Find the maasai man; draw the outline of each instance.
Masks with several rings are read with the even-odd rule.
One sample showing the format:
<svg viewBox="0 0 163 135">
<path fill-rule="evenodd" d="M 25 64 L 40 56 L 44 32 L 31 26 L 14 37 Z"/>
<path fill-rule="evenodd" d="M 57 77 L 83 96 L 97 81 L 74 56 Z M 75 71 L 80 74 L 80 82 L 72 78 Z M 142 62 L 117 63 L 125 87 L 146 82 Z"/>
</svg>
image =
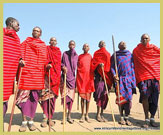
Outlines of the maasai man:
<svg viewBox="0 0 163 135">
<path fill-rule="evenodd" d="M 74 101 L 75 93 L 76 84 L 75 73 L 77 66 L 78 56 L 74 48 L 75 48 L 75 41 L 71 40 L 70 42 L 69 40 L 69 51 L 65 51 L 63 54 L 62 59 L 61 68 L 63 72 L 62 71 L 61 82 L 61 87 L 60 87 L 62 99 L 61 98 L 62 102 L 62 105 L 64 100 L 63 95 L 64 79 L 64 75 L 65 73 L 67 77 L 66 80 L 66 105 L 65 109 L 66 113 L 68 108 L 67 121 L 71 124 L 73 124 L 74 120 L 71 119 L 71 112 L 73 101 Z"/>
<path fill-rule="evenodd" d="M 45 78 L 45 89 L 41 91 L 41 96 L 40 98 L 41 102 L 41 106 L 43 110 L 43 120 L 41 124 L 42 127 L 47 127 L 47 123 L 48 125 L 49 121 L 47 121 L 49 117 L 49 71 L 50 69 L 50 125 L 53 126 L 54 126 L 54 123 L 51 119 L 53 116 L 55 108 L 55 103 L 57 96 L 58 98 L 58 93 L 60 84 L 61 68 L 61 53 L 60 49 L 56 46 L 57 44 L 57 39 L 54 37 L 52 37 L 49 42 L 50 46 L 47 46 L 47 64 L 48 64 L 46 68 L 47 68 Z"/>
<path fill-rule="evenodd" d="M 132 124 L 129 120 L 128 115 L 129 117 L 132 101 L 132 94 L 135 93 L 136 95 L 136 81 L 134 67 L 132 53 L 131 55 L 130 51 L 126 50 L 126 43 L 123 41 L 121 41 L 118 46 L 119 50 L 119 51 L 116 52 L 116 58 L 117 64 L 118 76 L 116 76 L 115 67 L 115 65 L 114 56 L 111 57 L 111 71 L 114 77 L 115 85 L 113 86 L 115 86 L 117 81 L 119 81 L 119 93 L 115 88 L 117 98 L 116 99 L 116 103 L 118 104 L 121 117 L 119 124 L 131 126 Z M 125 116 L 123 115 L 123 111 L 125 111 Z"/>
<path fill-rule="evenodd" d="M 19 130 L 21 132 L 22 132 L 26 131 L 27 125 L 27 118 L 25 117 L 29 117 L 30 118 L 30 122 L 29 120 L 28 123 L 29 130 L 33 131 L 37 129 L 36 128 L 33 122 L 33 118 L 34 118 L 37 105 L 39 97 L 39 91 L 43 89 L 44 89 L 44 79 L 45 71 L 44 71 L 47 59 L 46 45 L 45 44 L 40 38 L 42 32 L 41 28 L 37 27 L 36 26 L 33 30 L 32 35 L 34 37 L 29 37 L 21 44 L 22 58 L 25 63 L 25 67 L 23 67 L 21 76 L 20 80 L 18 97 L 17 98 L 17 105 L 20 110 L 21 110 L 23 119 L 22 124 Z"/>
<path fill-rule="evenodd" d="M 20 28 L 19 27 L 19 23 L 15 18 L 9 17 L 8 19 L 7 17 L 5 24 L 6 22 L 6 28 L 3 29 L 3 115 L 4 117 L 7 111 L 8 105 L 8 101 L 10 97 L 13 93 L 14 79 L 15 81 L 16 74 L 18 67 L 20 57 L 21 59 L 20 44 L 20 40 L 16 32 L 18 32 Z M 21 60 L 20 61 L 21 63 Z"/>
<path fill-rule="evenodd" d="M 95 86 L 94 99 L 96 101 L 97 109 L 97 113 L 96 120 L 100 122 L 103 122 L 108 121 L 104 118 L 103 114 L 103 110 L 106 108 L 108 101 L 108 97 L 106 89 L 103 78 L 102 66 L 104 69 L 104 71 L 108 88 L 109 89 L 111 88 L 112 80 L 112 78 L 110 70 L 110 65 L 111 67 L 110 60 L 110 53 L 106 50 L 106 46 L 104 41 L 100 41 L 99 43 L 99 47 L 100 49 L 95 52 L 93 58 L 91 68 L 94 71 L 95 75 L 95 80 L 94 82 Z"/>
<path fill-rule="evenodd" d="M 91 68 L 92 56 L 88 53 L 89 49 L 90 49 L 88 44 L 87 43 L 83 45 L 83 49 L 84 53 L 80 55 L 79 56 L 78 60 L 77 75 L 76 84 L 77 82 L 77 89 L 79 93 L 79 95 L 81 98 L 81 112 L 82 110 L 81 118 L 79 122 L 83 123 L 84 121 L 84 102 L 86 102 L 86 109 L 85 120 L 89 123 L 90 123 L 89 116 L 88 117 L 89 106 L 91 95 L 91 93 L 95 91 L 94 88 L 94 74 L 91 70 Z"/>
<path fill-rule="evenodd" d="M 160 49 L 154 45 L 149 43 L 150 40 L 150 36 L 147 34 L 143 34 L 141 37 L 141 41 L 133 51 L 133 55 L 135 68 L 136 82 L 139 89 L 140 95 L 140 103 L 142 103 L 144 111 L 145 117 L 145 124 L 142 126 L 148 129 L 149 125 L 154 126 L 152 127 L 158 126 L 155 122 L 154 117 L 157 110 L 158 104 L 159 95 L 160 87 Z M 149 120 L 149 111 L 151 115 L 150 118 Z"/>
</svg>

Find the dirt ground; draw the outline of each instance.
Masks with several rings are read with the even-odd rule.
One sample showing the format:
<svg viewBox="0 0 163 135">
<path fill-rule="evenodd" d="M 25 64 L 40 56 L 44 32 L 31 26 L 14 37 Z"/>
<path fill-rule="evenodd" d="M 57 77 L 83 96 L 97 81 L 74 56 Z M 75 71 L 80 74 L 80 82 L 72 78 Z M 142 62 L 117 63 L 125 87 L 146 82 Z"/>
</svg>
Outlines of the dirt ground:
<svg viewBox="0 0 163 135">
<path fill-rule="evenodd" d="M 137 89 L 137 94 L 133 96 L 132 107 L 130 117 L 130 119 L 133 124 L 133 126 L 128 126 L 124 125 L 122 126 L 118 124 L 118 121 L 120 117 L 119 114 L 118 107 L 115 103 L 115 95 L 114 93 L 110 93 L 110 100 L 115 117 L 116 122 L 116 126 L 114 129 L 114 124 L 112 119 L 111 110 L 108 102 L 108 104 L 106 110 L 104 110 L 104 117 L 109 121 L 105 122 L 100 122 L 96 121 L 95 116 L 96 118 L 96 113 L 97 109 L 96 108 L 96 104 L 94 100 L 92 95 L 90 105 L 89 115 L 91 122 L 92 123 L 88 123 L 85 121 L 84 123 L 80 123 L 79 121 L 81 114 L 81 110 L 79 105 L 79 110 L 77 110 L 77 93 L 76 93 L 71 115 L 74 120 L 74 124 L 73 125 L 68 123 L 68 121 L 65 125 L 65 131 L 68 132 L 100 132 L 117 131 L 121 130 L 122 131 L 146 131 L 146 129 L 140 127 L 143 125 L 144 121 L 144 115 L 142 106 L 139 102 L 139 93 Z M 61 102 L 60 95 L 56 101 L 56 105 L 55 112 L 53 118 L 53 119 L 56 123 L 54 127 L 51 130 L 51 132 L 62 132 L 63 130 L 63 126 L 61 123 L 63 107 L 61 106 Z M 42 110 L 39 104 L 38 104 L 35 117 L 34 120 L 36 127 L 37 125 L 37 130 L 32 132 L 48 132 L 49 127 L 43 128 L 40 125 L 43 117 L 42 114 Z M 21 115 L 20 111 L 16 106 L 12 124 L 11 131 L 19 132 L 19 128 L 21 124 Z M 4 119 L 4 132 L 6 132 L 8 128 L 9 119 L 12 105 L 13 101 L 13 96 L 11 96 L 9 102 L 8 110 L 5 118 Z M 160 112 L 158 108 L 158 110 L 155 116 L 155 121 L 160 125 L 160 121 L 159 116 Z M 160 131 L 160 127 L 156 128 L 149 128 L 148 131 Z M 26 132 L 31 132 L 28 128 Z M 160 109 L 160 101 L 159 103 L 159 107 Z"/>
</svg>

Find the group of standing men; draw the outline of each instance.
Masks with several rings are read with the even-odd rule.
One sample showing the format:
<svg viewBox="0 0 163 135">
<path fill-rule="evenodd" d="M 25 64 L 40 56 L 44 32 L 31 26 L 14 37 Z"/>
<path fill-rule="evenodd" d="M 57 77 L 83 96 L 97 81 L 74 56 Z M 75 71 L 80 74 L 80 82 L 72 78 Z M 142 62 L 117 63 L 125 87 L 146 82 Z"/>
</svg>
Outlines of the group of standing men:
<svg viewBox="0 0 163 135">
<path fill-rule="evenodd" d="M 141 43 L 134 49 L 132 55 L 126 48 L 126 43 L 122 41 L 118 44 L 119 51 L 116 52 L 116 62 L 113 56 L 106 50 L 104 41 L 99 42 L 99 49 L 94 53 L 93 57 L 88 53 L 89 49 L 89 45 L 87 43 L 83 45 L 83 49 L 84 53 L 78 56 L 75 50 L 75 41 L 71 40 L 69 43 L 69 50 L 64 52 L 61 58 L 61 52 L 57 46 L 57 40 L 53 37 L 50 39 L 49 46 L 46 46 L 44 42 L 40 38 L 42 32 L 41 28 L 37 27 L 33 28 L 32 37 L 28 37 L 25 41 L 21 43 L 17 34 L 15 33 L 19 31 L 19 23 L 15 18 L 9 17 L 6 21 L 6 28 L 3 29 L 3 82 L 3 116 L 5 116 L 7 109 L 9 97 L 13 94 L 13 88 L 15 77 L 17 81 L 19 88 L 18 94 L 16 100 L 16 104 L 21 111 L 23 120 L 19 130 L 20 132 L 24 132 L 28 126 L 31 131 L 36 130 L 33 120 L 38 102 L 40 103 L 43 111 L 43 120 L 41 124 L 42 128 L 48 125 L 52 126 L 56 123 L 50 119 L 53 117 L 55 106 L 55 101 L 59 94 L 59 88 L 61 93 L 61 103 L 63 104 L 64 100 L 64 96 L 63 92 L 64 88 L 64 76 L 66 73 L 66 105 L 65 110 L 67 112 L 67 121 L 72 125 L 74 121 L 71 117 L 71 112 L 73 103 L 75 96 L 76 87 L 81 99 L 81 110 L 82 112 L 80 122 L 82 123 L 85 121 L 90 122 L 88 114 L 91 95 L 92 92 L 97 106 L 97 111 L 96 120 L 100 122 L 105 122 L 106 120 L 103 115 L 103 111 L 106 107 L 108 102 L 108 92 L 106 88 L 107 86 L 110 90 L 112 86 L 112 83 L 115 88 L 119 82 L 119 90 L 115 90 L 117 98 L 116 103 L 118 104 L 121 118 L 120 118 L 119 124 L 133 125 L 129 120 L 129 116 L 132 102 L 132 96 L 136 91 L 136 85 L 139 89 L 140 93 L 140 101 L 143 105 L 145 117 L 145 123 L 143 126 L 147 128 L 150 125 L 154 127 L 157 126 L 154 120 L 154 117 L 157 109 L 160 87 L 160 49 L 153 44 L 149 44 L 150 38 L 148 34 L 143 34 L 141 38 Z M 86 113 L 84 116 L 84 108 L 86 102 Z M 50 98 L 50 115 L 49 112 L 49 96 Z M 49 82 L 50 84 L 50 93 L 49 90 Z M 118 76 L 116 73 L 116 68 L 118 73 Z M 76 69 L 77 71 L 77 75 L 75 75 Z M 149 119 L 149 111 L 151 115 Z M 115 61 L 116 63 L 117 68 L 115 66 Z"/>
</svg>

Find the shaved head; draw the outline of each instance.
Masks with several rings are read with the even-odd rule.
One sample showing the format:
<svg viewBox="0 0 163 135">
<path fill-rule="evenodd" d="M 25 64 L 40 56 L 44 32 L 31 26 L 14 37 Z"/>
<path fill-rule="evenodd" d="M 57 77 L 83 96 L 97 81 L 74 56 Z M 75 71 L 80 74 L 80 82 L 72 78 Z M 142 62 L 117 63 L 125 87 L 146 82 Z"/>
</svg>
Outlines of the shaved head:
<svg viewBox="0 0 163 135">
<path fill-rule="evenodd" d="M 90 49 L 89 45 L 90 44 L 86 43 L 83 45 L 83 49 L 84 53 L 88 53 L 88 52 Z"/>
<path fill-rule="evenodd" d="M 126 48 L 126 43 L 123 41 L 122 41 L 118 44 L 118 48 L 121 50 L 125 50 Z"/>
<path fill-rule="evenodd" d="M 142 35 L 141 38 L 141 43 L 146 46 L 149 42 L 150 40 L 150 36 L 146 33 Z"/>
</svg>

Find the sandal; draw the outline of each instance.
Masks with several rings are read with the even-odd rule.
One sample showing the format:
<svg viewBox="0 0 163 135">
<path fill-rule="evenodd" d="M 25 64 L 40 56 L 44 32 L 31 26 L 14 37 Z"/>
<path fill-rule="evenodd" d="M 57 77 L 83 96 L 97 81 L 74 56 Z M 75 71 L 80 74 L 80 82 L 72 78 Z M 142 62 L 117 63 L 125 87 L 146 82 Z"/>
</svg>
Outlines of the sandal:
<svg viewBox="0 0 163 135">
<path fill-rule="evenodd" d="M 153 127 L 159 127 L 158 123 L 157 125 L 155 121 L 156 120 L 150 120 L 150 125 Z"/>
<path fill-rule="evenodd" d="M 53 127 L 54 126 L 56 122 L 51 120 L 50 121 L 50 126 Z M 47 122 L 47 125 L 49 125 L 49 119 Z"/>
<path fill-rule="evenodd" d="M 121 118 L 119 122 L 118 123 L 122 125 L 125 125 L 126 123 L 124 119 L 125 118 Z"/>
<path fill-rule="evenodd" d="M 84 123 L 84 116 L 82 116 L 79 121 L 80 123 Z"/>
<path fill-rule="evenodd" d="M 146 119 L 145 122 L 145 124 L 141 126 L 144 128 L 149 128 L 150 124 L 150 123 L 149 119 Z"/>
<path fill-rule="evenodd" d="M 27 128 L 27 124 L 22 124 L 19 129 L 19 132 L 25 132 Z"/>
<path fill-rule="evenodd" d="M 132 126 L 132 124 L 127 118 L 126 123 L 126 125 L 131 126 Z"/>
<path fill-rule="evenodd" d="M 63 124 L 63 120 L 61 120 L 61 124 Z M 65 119 L 65 123 L 66 125 L 66 121 Z"/>
<path fill-rule="evenodd" d="M 99 122 L 102 122 L 102 120 L 100 116 L 96 116 L 96 120 Z"/>
<path fill-rule="evenodd" d="M 91 123 L 90 118 L 89 120 L 89 116 L 85 116 L 85 120 L 89 123 Z"/>
<path fill-rule="evenodd" d="M 47 128 L 47 119 L 43 119 L 41 123 L 41 127 L 45 128 L 46 126 Z"/>
<path fill-rule="evenodd" d="M 75 123 L 73 122 L 75 121 L 70 118 L 67 118 L 67 121 L 71 124 Z"/>
<path fill-rule="evenodd" d="M 107 120 L 103 117 L 105 116 L 101 116 L 102 122 L 107 122 Z"/>
<path fill-rule="evenodd" d="M 30 131 L 35 131 L 37 129 L 35 125 L 33 123 L 31 124 L 28 123 L 28 127 Z"/>
</svg>

